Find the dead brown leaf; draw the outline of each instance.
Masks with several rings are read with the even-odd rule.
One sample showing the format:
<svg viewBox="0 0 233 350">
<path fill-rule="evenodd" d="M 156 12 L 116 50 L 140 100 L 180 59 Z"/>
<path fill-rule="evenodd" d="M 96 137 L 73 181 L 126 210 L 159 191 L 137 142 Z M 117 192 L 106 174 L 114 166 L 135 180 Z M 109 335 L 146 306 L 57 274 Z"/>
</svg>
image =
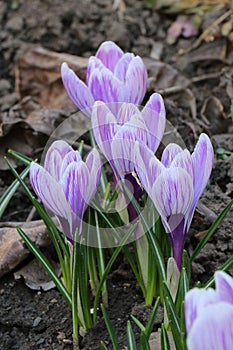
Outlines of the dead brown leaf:
<svg viewBox="0 0 233 350">
<path fill-rule="evenodd" d="M 151 333 L 150 339 L 149 340 L 150 350 L 157 350 L 161 349 L 161 331 L 160 329 L 156 332 Z M 169 331 L 167 332 L 170 345 L 170 349 L 172 350 L 176 350 L 175 344 L 173 338 L 172 333 L 173 332 Z"/>
<path fill-rule="evenodd" d="M 45 225 L 41 219 L 37 221 L 27 222 L 19 222 L 1 223 L 0 226 L 0 277 L 9 272 L 13 269 L 20 263 L 28 256 L 30 252 L 26 247 L 23 241 L 15 228 L 17 225 L 22 227 L 25 232 L 35 244 L 39 247 L 44 247 L 50 245 L 50 239 L 47 232 Z"/>
<path fill-rule="evenodd" d="M 36 46 L 25 52 L 18 60 L 16 67 L 16 90 L 18 93 L 21 100 L 26 96 L 31 96 L 35 102 L 44 107 L 55 109 L 64 109 L 67 111 L 74 110 L 74 106 L 68 97 L 62 83 L 60 70 L 62 62 L 67 62 L 70 68 L 74 70 L 81 79 L 85 80 L 85 72 L 88 60 L 85 58 L 62 53 L 53 52 L 39 46 Z"/>
<path fill-rule="evenodd" d="M 214 130 L 219 133 L 223 131 L 225 128 L 226 123 L 227 121 L 228 123 L 226 114 L 224 112 L 224 108 L 221 102 L 218 98 L 214 96 L 209 96 L 204 102 L 201 111 L 201 117 L 205 124 L 208 129 Z"/>
<path fill-rule="evenodd" d="M 48 274 L 41 265 L 38 261 L 37 259 L 33 259 L 33 260 L 16 272 L 14 274 L 14 278 L 17 280 L 23 277 L 25 283 L 29 288 L 34 290 L 38 290 L 43 289 L 41 290 L 47 291 L 55 287 L 55 285 Z M 61 273 L 61 269 L 59 263 L 54 262 L 49 254 L 45 254 L 46 258 L 47 258 L 54 269 L 59 277 Z"/>
<path fill-rule="evenodd" d="M 170 65 L 163 62 L 154 60 L 149 58 L 144 58 L 143 60 L 147 68 L 149 79 L 149 84 L 148 88 L 149 92 L 156 91 L 163 89 L 166 89 L 172 87 L 178 86 L 183 88 L 187 87 L 191 84 L 189 79 L 186 78 Z"/>
</svg>

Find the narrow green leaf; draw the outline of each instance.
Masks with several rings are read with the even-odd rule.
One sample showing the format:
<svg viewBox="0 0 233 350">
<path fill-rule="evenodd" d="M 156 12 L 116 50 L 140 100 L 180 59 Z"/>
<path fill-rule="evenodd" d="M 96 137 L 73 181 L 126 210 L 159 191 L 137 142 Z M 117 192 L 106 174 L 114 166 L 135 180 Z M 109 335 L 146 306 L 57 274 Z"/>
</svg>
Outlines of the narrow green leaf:
<svg viewBox="0 0 233 350">
<path fill-rule="evenodd" d="M 183 350 L 183 343 L 181 331 L 180 326 L 180 321 L 175 309 L 175 305 L 168 289 L 166 283 L 163 284 L 164 288 L 164 297 L 165 295 L 164 301 L 169 321 L 169 325 L 171 328 L 175 344 L 176 344 L 176 348 L 180 350 Z"/>
<path fill-rule="evenodd" d="M 157 298 L 151 313 L 149 319 L 145 328 L 145 334 L 147 338 L 148 341 L 152 331 L 154 326 L 155 320 L 157 314 L 158 308 L 160 304 L 160 297 Z"/>
<path fill-rule="evenodd" d="M 231 256 L 225 263 L 218 268 L 218 270 L 225 271 L 225 272 L 229 270 L 229 269 L 233 267 L 233 256 Z M 205 283 L 204 288 L 208 288 L 213 286 L 214 284 L 214 276 L 213 276 L 209 279 L 210 280 Z M 201 287 L 201 286 L 202 285 L 198 286 Z"/>
<path fill-rule="evenodd" d="M 130 321 L 127 321 L 127 338 L 128 350 L 137 350 L 136 342 L 135 338 L 131 325 Z"/>
<path fill-rule="evenodd" d="M 161 326 L 161 350 L 170 350 L 170 345 L 168 335 L 165 327 L 163 323 Z"/>
<path fill-rule="evenodd" d="M 15 151 L 11 149 L 10 150 L 9 148 L 8 153 L 12 155 L 17 159 L 20 160 L 23 164 L 27 166 L 30 165 L 30 164 L 33 160 L 31 158 L 24 155 L 19 152 Z"/>
<path fill-rule="evenodd" d="M 37 247 L 26 234 L 20 227 L 16 227 L 17 230 L 23 240 L 30 250 L 38 260 L 46 271 L 47 271 L 53 281 L 62 295 L 66 301 L 69 307 L 72 308 L 72 304 L 71 297 L 66 288 L 60 279 L 47 259 Z"/>
<path fill-rule="evenodd" d="M 108 349 L 104 342 L 102 340 L 101 342 L 101 350 L 108 350 Z"/>
<path fill-rule="evenodd" d="M 94 301 L 94 313 L 93 318 L 95 323 L 97 316 L 97 310 L 99 299 L 103 284 L 105 283 L 107 276 L 111 268 L 117 257 L 121 251 L 124 245 L 135 230 L 136 225 L 137 224 L 133 225 L 125 236 L 120 243 L 120 245 L 116 248 L 109 261 L 105 268 L 104 272 L 99 284 Z"/>
<path fill-rule="evenodd" d="M 138 215 L 141 219 L 144 227 L 147 233 L 149 241 L 151 245 L 158 268 L 159 273 L 160 275 L 161 281 L 166 281 L 166 275 L 164 259 L 159 245 L 157 239 L 151 230 L 148 226 L 146 221 L 141 212 L 141 209 L 138 203 L 126 185 L 122 182 L 123 187 L 127 195 L 130 199 Z"/>
<path fill-rule="evenodd" d="M 132 319 L 135 323 L 140 329 L 141 331 L 145 333 L 146 328 L 145 327 L 135 316 L 131 315 L 130 315 Z"/>
<path fill-rule="evenodd" d="M 150 346 L 148 341 L 147 338 L 147 337 L 143 331 L 140 334 L 140 350 L 150 350 Z"/>
<path fill-rule="evenodd" d="M 200 252 L 210 238 L 214 233 L 224 218 L 230 210 L 233 204 L 233 198 L 228 205 L 226 207 L 221 213 L 216 220 L 211 226 L 207 233 L 204 237 L 199 243 L 195 249 L 190 259 L 191 262 L 194 262 L 193 261 Z"/>
<path fill-rule="evenodd" d="M 0 199 L 0 218 L 1 218 L 8 204 L 13 196 L 20 185 L 20 182 L 16 179 L 8 188 L 5 192 Z M 28 175 L 29 169 L 29 165 L 27 168 L 23 170 L 23 172 L 19 175 L 22 180 L 26 179 L 24 178 Z"/>
<path fill-rule="evenodd" d="M 101 303 L 101 308 L 104 320 L 109 334 L 110 338 L 112 342 L 113 348 L 115 350 L 120 350 L 120 348 L 117 339 L 116 334 L 112 325 L 110 321 L 106 311 L 103 305 Z"/>
<path fill-rule="evenodd" d="M 77 239 L 78 235 L 78 231 L 76 231 L 75 236 L 74 244 L 73 244 L 72 265 L 72 313 L 73 333 L 73 337 L 74 339 L 78 339 L 79 330 L 79 326 L 86 327 L 81 322 L 78 315 L 78 273 L 79 265 L 78 267 L 79 255 L 79 244 Z"/>
<path fill-rule="evenodd" d="M 181 305 L 184 299 L 185 295 L 189 289 L 189 283 L 188 278 L 185 267 L 182 267 L 180 274 L 179 283 L 176 297 L 175 304 L 177 313 L 178 312 L 180 311 Z"/>
</svg>

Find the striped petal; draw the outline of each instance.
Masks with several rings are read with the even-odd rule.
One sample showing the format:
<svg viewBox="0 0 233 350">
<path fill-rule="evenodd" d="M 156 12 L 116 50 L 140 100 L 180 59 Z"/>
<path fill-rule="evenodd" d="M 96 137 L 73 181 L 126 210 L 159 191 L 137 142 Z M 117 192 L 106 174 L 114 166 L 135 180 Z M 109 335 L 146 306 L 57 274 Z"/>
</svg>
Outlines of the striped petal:
<svg viewBox="0 0 233 350">
<path fill-rule="evenodd" d="M 119 104 L 119 108 L 116 119 L 118 124 L 122 125 L 129 121 L 130 120 L 132 116 L 136 114 L 136 115 L 140 114 L 139 109 L 134 104 L 126 102 L 127 103 L 123 103 Z"/>
<path fill-rule="evenodd" d="M 93 149 L 88 155 L 86 160 L 86 164 L 88 168 L 91 180 L 89 185 L 90 187 L 90 197 L 87 201 L 91 201 L 99 185 L 101 174 L 101 165 L 102 167 L 100 156 L 97 150 L 95 149 Z"/>
<path fill-rule="evenodd" d="M 161 158 L 161 162 L 163 163 L 165 167 L 169 168 L 173 160 L 177 154 L 183 151 L 181 147 L 178 145 L 173 143 L 169 143 L 164 150 Z"/>
<path fill-rule="evenodd" d="M 182 217 L 185 217 L 186 213 L 189 212 L 192 203 L 193 197 L 193 185 L 192 180 L 190 176 L 184 169 L 180 168 L 168 168 L 163 171 L 159 176 L 153 185 L 151 193 L 152 199 L 160 215 L 163 222 L 164 227 L 167 232 L 171 232 L 180 224 Z M 173 220 L 173 216 L 175 216 L 177 220 Z"/>
<path fill-rule="evenodd" d="M 161 95 L 155 93 L 153 94 L 152 94 L 149 100 L 145 106 L 142 111 L 142 116 L 144 119 L 148 129 L 150 131 L 151 137 L 151 149 L 155 152 L 157 149 L 162 139 L 164 133 L 166 121 L 166 116 L 164 103 Z"/>
<path fill-rule="evenodd" d="M 70 163 L 74 162 L 78 163 L 78 162 L 82 161 L 82 159 L 79 152 L 72 149 L 72 151 L 65 155 L 65 156 L 62 162 L 61 170 L 61 174 L 63 174 Z"/>
<path fill-rule="evenodd" d="M 218 295 L 215 290 L 211 288 L 207 289 L 194 288 L 187 293 L 185 297 L 185 319 L 186 329 L 188 333 L 189 333 L 196 319 L 199 315 L 203 308 L 204 308 L 210 304 L 216 303 L 220 301 L 220 299 Z"/>
<path fill-rule="evenodd" d="M 223 302 L 219 302 L 219 303 L 206 307 L 200 314 L 194 323 L 189 333 L 187 338 L 187 342 L 188 350 L 228 350 L 233 348 L 233 305 Z"/>
<path fill-rule="evenodd" d="M 221 300 L 221 301 L 225 301 L 230 303 L 233 304 L 233 278 L 226 273 L 222 271 L 219 271 L 215 272 L 215 280 L 216 290 Z"/>
<path fill-rule="evenodd" d="M 128 67 L 133 58 L 135 57 L 134 54 L 130 53 L 126 53 L 120 58 L 116 65 L 114 69 L 114 74 L 119 80 L 124 81 L 125 81 L 126 77 L 126 72 L 127 74 Z"/>
<path fill-rule="evenodd" d="M 90 178 L 88 168 L 85 163 L 81 161 L 82 162 L 74 163 L 69 164 L 66 170 L 63 174 L 61 180 L 61 185 L 63 189 L 65 196 L 66 200 L 69 204 L 71 211 L 72 212 L 81 219 L 83 216 L 84 212 L 88 205 L 88 200 L 90 196 L 89 193 L 90 189 L 89 184 Z"/>
<path fill-rule="evenodd" d="M 125 84 L 121 86 L 119 93 L 119 96 L 118 101 L 136 103 L 134 104 L 140 105 L 145 95 L 147 87 L 147 71 L 145 66 L 142 60 L 139 56 L 135 56 L 131 61 L 128 67 L 128 69 L 126 75 Z"/>
<path fill-rule="evenodd" d="M 187 149 L 185 149 L 177 154 L 173 159 L 173 160 L 171 163 L 171 167 L 179 167 L 187 171 L 187 172 L 190 176 L 193 182 L 194 175 L 193 174 L 193 170 L 192 161 L 190 153 Z"/>
<path fill-rule="evenodd" d="M 51 144 L 51 145 L 48 150 L 45 157 L 44 166 L 45 170 L 47 170 L 50 175 L 54 177 L 57 181 L 59 181 L 61 172 L 61 168 L 63 159 L 68 153 L 73 151 L 72 147 L 66 142 L 64 141 L 56 141 Z"/>
<path fill-rule="evenodd" d="M 213 147 L 208 136 L 204 133 L 200 135 L 200 136 L 196 146 L 192 155 L 192 159 L 194 175 L 194 198 L 193 207 L 195 208 L 196 204 L 208 182 L 212 169 L 213 165 L 214 155 Z"/>
<path fill-rule="evenodd" d="M 42 202 L 46 208 L 58 216 L 69 220 L 70 216 L 70 211 L 64 194 L 61 185 L 44 169 L 36 163 L 32 162 L 30 168 L 30 181 L 32 185 L 33 189 Z"/>
<path fill-rule="evenodd" d="M 134 152 L 135 166 L 136 171 L 139 178 L 143 187 L 144 187 L 149 196 L 151 197 L 152 193 L 151 192 L 152 187 L 157 178 L 161 173 L 164 169 L 163 165 L 157 158 L 149 148 L 145 145 L 138 142 L 135 142 Z"/>
<path fill-rule="evenodd" d="M 91 121 L 92 119 L 92 128 L 95 139 L 99 147 L 107 159 L 111 159 L 111 150 L 110 143 L 117 131 L 119 127 L 116 122 L 116 120 L 114 116 L 107 106 L 103 102 L 97 101 L 94 105 L 93 107 Z"/>
<path fill-rule="evenodd" d="M 111 103 L 124 102 L 124 100 L 119 99 L 119 91 L 123 83 L 115 77 L 111 71 L 104 67 L 100 68 L 102 69 L 97 68 L 93 70 L 90 76 L 88 85 L 93 97 L 95 101 L 102 101 L 107 103 Z"/>
<path fill-rule="evenodd" d="M 68 67 L 66 63 L 63 63 L 62 66 L 61 70 L 61 74 L 64 86 L 69 96 L 72 101 L 80 110 L 85 112 L 86 115 L 90 116 L 91 112 L 91 107 L 92 107 L 94 103 L 94 99 L 92 94 L 90 90 L 85 84 L 84 82 L 80 80 L 72 70 Z"/>
<path fill-rule="evenodd" d="M 106 67 L 112 71 L 113 72 L 116 65 L 119 60 L 123 55 L 124 54 L 123 52 L 114 42 L 110 41 L 104 41 L 100 46 L 96 54 L 96 57 L 100 59 Z"/>
</svg>

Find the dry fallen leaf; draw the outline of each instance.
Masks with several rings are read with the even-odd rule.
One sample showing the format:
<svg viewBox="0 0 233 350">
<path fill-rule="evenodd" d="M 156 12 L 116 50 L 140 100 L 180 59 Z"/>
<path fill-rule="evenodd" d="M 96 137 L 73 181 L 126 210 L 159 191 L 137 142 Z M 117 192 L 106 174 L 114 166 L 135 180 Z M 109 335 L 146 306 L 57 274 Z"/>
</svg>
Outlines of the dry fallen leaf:
<svg viewBox="0 0 233 350">
<path fill-rule="evenodd" d="M 48 274 L 41 265 L 38 261 L 37 259 L 33 259 L 33 260 L 16 272 L 14 274 L 14 278 L 17 280 L 23 277 L 25 283 L 29 288 L 34 290 L 38 290 L 43 289 L 41 290 L 47 291 L 55 287 L 55 285 Z M 54 262 L 48 254 L 45 254 L 46 258 L 47 258 L 54 269 L 59 277 L 61 273 L 61 269 L 59 263 Z"/>
<path fill-rule="evenodd" d="M 41 219 L 37 221 L 27 222 L 19 222 L 1 223 L 0 226 L 0 277 L 12 270 L 28 256 L 30 252 L 26 247 L 23 241 L 15 228 L 17 225 L 22 227 L 25 232 L 35 244 L 39 247 L 47 247 L 50 243 L 50 239 L 47 232 L 45 225 Z"/>
<path fill-rule="evenodd" d="M 201 111 L 201 116 L 207 128 L 213 133 L 219 133 L 224 132 L 227 126 L 231 122 L 227 115 L 225 114 L 224 109 L 224 108 L 221 102 L 218 98 L 214 96 L 209 96 L 204 102 Z"/>
<path fill-rule="evenodd" d="M 150 339 L 149 340 L 150 350 L 156 350 L 161 349 L 161 333 L 160 329 L 156 332 L 151 333 Z M 175 344 L 173 338 L 172 333 L 173 332 L 169 331 L 167 332 L 170 345 L 170 350 L 176 350 Z"/>
<path fill-rule="evenodd" d="M 68 97 L 61 81 L 61 64 L 66 61 L 70 68 L 76 72 L 80 78 L 84 80 L 88 59 L 63 53 L 59 53 L 51 51 L 39 46 L 35 46 L 28 50 L 18 59 L 16 67 L 16 90 L 19 95 L 20 99 L 22 99 L 26 96 L 31 96 L 35 102 L 44 107 L 55 109 L 64 109 L 67 111 L 74 110 L 74 106 Z"/>
</svg>

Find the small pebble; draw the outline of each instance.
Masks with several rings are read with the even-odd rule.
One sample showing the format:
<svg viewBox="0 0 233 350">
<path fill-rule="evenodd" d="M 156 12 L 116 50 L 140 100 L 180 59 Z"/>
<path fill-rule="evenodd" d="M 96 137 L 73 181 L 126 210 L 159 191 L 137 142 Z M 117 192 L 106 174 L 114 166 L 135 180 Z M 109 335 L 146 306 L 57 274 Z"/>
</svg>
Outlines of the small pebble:
<svg viewBox="0 0 233 350">
<path fill-rule="evenodd" d="M 41 321 L 43 319 L 40 317 L 36 317 L 36 318 L 33 323 L 33 327 L 37 327 Z"/>
</svg>

